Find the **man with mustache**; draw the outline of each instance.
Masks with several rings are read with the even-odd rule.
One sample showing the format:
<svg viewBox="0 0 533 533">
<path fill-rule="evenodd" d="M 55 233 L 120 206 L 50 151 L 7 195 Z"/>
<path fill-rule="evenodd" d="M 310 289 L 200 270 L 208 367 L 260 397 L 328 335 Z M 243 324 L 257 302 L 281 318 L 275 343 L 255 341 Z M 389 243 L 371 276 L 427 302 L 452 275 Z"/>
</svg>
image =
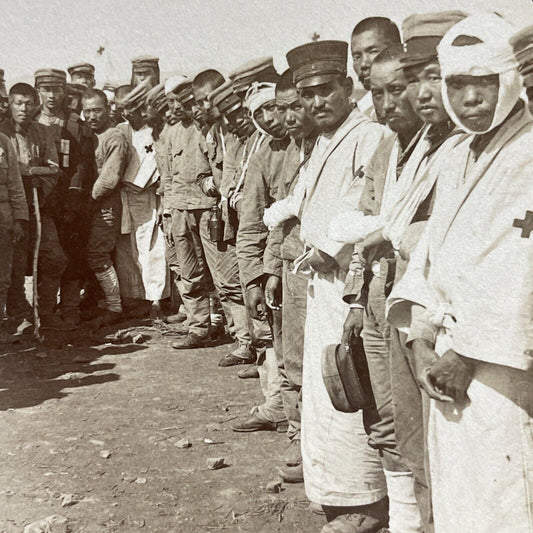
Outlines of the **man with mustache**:
<svg viewBox="0 0 533 533">
<path fill-rule="evenodd" d="M 97 318 L 97 325 L 101 326 L 115 323 L 121 318 L 122 310 L 119 282 L 113 259 L 115 249 L 120 232 L 122 208 L 120 186 L 128 161 L 129 145 L 126 136 L 117 128 L 113 126 L 110 117 L 110 109 L 105 94 L 99 90 L 91 89 L 86 92 L 83 98 L 83 111 L 87 122 L 93 133 L 93 143 L 97 172 L 97 176 L 91 190 L 92 203 L 90 207 L 89 234 L 87 249 L 88 263 L 101 287 L 104 297 L 104 308 Z"/>
<path fill-rule="evenodd" d="M 386 524 L 386 487 L 378 453 L 368 446 L 362 412 L 342 413 L 334 408 L 322 378 L 322 352 L 330 346 L 338 343 L 348 309 L 341 300 L 353 246 L 336 242 L 328 236 L 328 227 L 335 213 L 348 212 L 357 208 L 363 186 L 362 169 L 366 166 L 386 133 L 383 127 L 372 122 L 357 109 L 352 108 L 350 101 L 353 83 L 347 76 L 347 44 L 339 41 L 319 41 L 300 46 L 290 51 L 287 56 L 302 105 L 315 124 L 319 135 L 309 158 L 302 168 L 293 194 L 283 201 L 286 206 L 286 215 L 299 216 L 301 223 L 300 236 L 305 246 L 304 253 L 295 261 L 299 270 L 308 274 L 307 309 L 305 328 L 302 391 L 302 452 L 304 479 L 307 497 L 314 503 L 323 506 L 329 523 L 323 528 L 324 533 L 336 531 L 355 531 L 361 525 L 375 531 Z"/>
</svg>

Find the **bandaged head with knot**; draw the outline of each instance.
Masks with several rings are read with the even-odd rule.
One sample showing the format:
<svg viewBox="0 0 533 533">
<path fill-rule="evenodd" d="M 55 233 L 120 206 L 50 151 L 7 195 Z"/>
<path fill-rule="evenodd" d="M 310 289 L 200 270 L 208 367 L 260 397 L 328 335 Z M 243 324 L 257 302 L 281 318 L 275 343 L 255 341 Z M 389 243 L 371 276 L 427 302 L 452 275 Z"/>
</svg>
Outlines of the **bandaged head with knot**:
<svg viewBox="0 0 533 533">
<path fill-rule="evenodd" d="M 471 16 L 454 25 L 444 36 L 437 49 L 443 79 L 442 92 L 444 105 L 450 117 L 460 128 L 469 133 L 480 134 L 493 130 L 504 121 L 517 103 L 521 92 L 521 80 L 517 69 L 518 65 L 509 41 L 515 30 L 511 24 L 495 13 L 485 13 Z M 451 97 L 456 87 L 479 86 L 477 78 L 484 78 L 487 82 L 497 76 L 498 87 L 496 103 L 491 104 L 487 101 L 483 101 L 482 90 L 476 93 L 463 91 L 462 104 Z M 491 118 L 490 122 L 486 120 L 490 112 Z"/>
</svg>

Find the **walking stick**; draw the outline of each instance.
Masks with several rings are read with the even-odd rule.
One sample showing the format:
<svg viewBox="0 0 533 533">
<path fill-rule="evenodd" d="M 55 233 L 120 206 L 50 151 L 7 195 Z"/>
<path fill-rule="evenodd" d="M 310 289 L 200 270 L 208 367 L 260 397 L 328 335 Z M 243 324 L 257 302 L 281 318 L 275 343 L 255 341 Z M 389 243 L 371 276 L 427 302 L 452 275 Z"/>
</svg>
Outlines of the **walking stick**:
<svg viewBox="0 0 533 533">
<path fill-rule="evenodd" d="M 42 226 L 37 183 L 31 183 L 36 225 L 35 240 L 35 244 L 33 252 L 32 277 L 33 281 L 33 302 L 34 324 L 34 338 L 41 343 L 43 339 L 40 333 L 40 318 L 39 309 L 38 286 L 38 269 L 39 253 L 42 235 Z M 48 176 L 56 174 L 58 166 L 55 162 L 47 161 L 52 168 L 36 166 L 30 168 L 29 175 L 34 178 Z"/>
<path fill-rule="evenodd" d="M 38 193 L 38 188 L 34 185 L 32 185 L 33 199 L 36 223 L 36 233 L 35 244 L 33 254 L 33 267 L 32 271 L 33 287 L 33 302 L 34 324 L 34 337 L 39 343 L 43 340 L 40 333 L 40 320 L 38 294 L 38 264 L 42 230 Z"/>
</svg>

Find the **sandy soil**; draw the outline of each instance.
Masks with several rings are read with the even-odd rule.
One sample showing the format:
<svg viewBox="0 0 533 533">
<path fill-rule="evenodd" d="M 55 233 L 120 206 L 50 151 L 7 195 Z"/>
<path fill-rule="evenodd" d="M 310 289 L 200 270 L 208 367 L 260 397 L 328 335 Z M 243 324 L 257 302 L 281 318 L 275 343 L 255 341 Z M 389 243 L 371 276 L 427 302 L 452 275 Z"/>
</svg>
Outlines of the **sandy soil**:
<svg viewBox="0 0 533 533">
<path fill-rule="evenodd" d="M 283 453 L 288 443 L 285 435 L 273 432 L 238 434 L 231 431 L 229 423 L 261 401 L 258 380 L 238 380 L 236 368 L 219 369 L 216 362 L 231 346 L 223 345 L 198 350 L 176 351 L 171 348 L 172 338 L 138 322 L 136 327 L 123 330 L 117 335 L 110 331 L 95 334 L 88 331 L 53 336 L 37 349 L 30 339 L 8 349 L 0 349 L 0 532 L 22 532 L 25 525 L 53 514 L 69 518 L 69 530 L 75 532 L 163 532 L 200 533 L 216 531 L 265 533 L 278 532 L 319 532 L 325 518 L 309 512 L 302 485 L 284 486 L 280 494 L 268 494 L 265 489 L 268 482 L 277 479 L 276 466 L 281 466 Z M 206 460 L 214 457 L 224 457 L 227 467 L 214 471 L 207 469 Z M 142 333 L 146 337 L 141 344 L 132 343 L 127 333 Z M 193 443 L 189 449 L 180 449 L 174 444 L 185 437 Z M 61 507 L 66 498 L 74 504 Z"/>
</svg>

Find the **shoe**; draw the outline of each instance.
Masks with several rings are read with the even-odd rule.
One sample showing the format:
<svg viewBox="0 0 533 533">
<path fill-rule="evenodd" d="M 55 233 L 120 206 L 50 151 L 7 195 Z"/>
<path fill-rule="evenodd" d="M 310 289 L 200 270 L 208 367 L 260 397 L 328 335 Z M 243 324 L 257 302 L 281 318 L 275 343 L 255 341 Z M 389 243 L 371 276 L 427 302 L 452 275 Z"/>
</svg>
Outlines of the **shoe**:
<svg viewBox="0 0 533 533">
<path fill-rule="evenodd" d="M 188 333 L 188 334 L 183 336 L 183 337 L 172 344 L 172 348 L 177 349 L 190 349 L 201 348 L 205 347 L 208 342 L 212 341 L 210 335 L 200 336 L 193 333 Z"/>
<path fill-rule="evenodd" d="M 312 502 L 311 502 L 308 507 L 309 511 L 310 511 L 314 514 L 319 515 L 325 515 L 325 511 L 323 509 L 322 505 Z"/>
<path fill-rule="evenodd" d="M 218 366 L 223 367 L 227 367 L 246 364 L 253 364 L 256 360 L 256 356 L 252 349 L 249 345 L 240 344 L 234 351 L 230 353 L 225 356 L 218 362 Z"/>
<path fill-rule="evenodd" d="M 303 483 L 304 479 L 303 472 L 303 466 L 304 465 L 300 464 L 296 466 L 287 466 L 283 468 L 278 468 L 278 472 L 282 480 L 286 483 L 296 484 L 297 483 Z"/>
<path fill-rule="evenodd" d="M 300 465 L 302 463 L 301 444 L 300 439 L 293 439 L 290 443 L 285 452 L 284 457 L 284 461 L 286 465 L 292 467 Z"/>
<path fill-rule="evenodd" d="M 45 314 L 40 317 L 40 327 L 44 329 L 48 329 L 60 331 L 72 331 L 76 329 L 76 326 L 70 325 L 61 319 L 58 315 L 52 314 Z"/>
<path fill-rule="evenodd" d="M 277 431 L 278 424 L 267 420 L 257 415 L 257 413 L 253 413 L 252 415 L 245 419 L 240 422 L 237 422 L 233 425 L 231 425 L 231 429 L 235 432 L 244 432 L 267 431 Z"/>
<path fill-rule="evenodd" d="M 376 518 L 364 514 L 352 513 L 338 516 L 322 528 L 321 533 L 377 533 L 381 528 L 383 524 Z"/>
<path fill-rule="evenodd" d="M 123 318 L 123 314 L 119 312 L 115 312 L 105 309 L 94 319 L 89 323 L 91 327 L 97 328 L 109 326 L 118 323 Z"/>
<path fill-rule="evenodd" d="M 165 322 L 169 324 L 173 324 L 182 323 L 186 322 L 187 318 L 187 314 L 180 312 L 177 313 L 173 315 L 170 315 L 165 318 Z"/>
<path fill-rule="evenodd" d="M 237 374 L 237 376 L 241 379 L 257 379 L 259 378 L 259 374 L 258 367 L 254 365 L 255 366 L 248 366 L 247 368 L 240 370 Z"/>
</svg>

